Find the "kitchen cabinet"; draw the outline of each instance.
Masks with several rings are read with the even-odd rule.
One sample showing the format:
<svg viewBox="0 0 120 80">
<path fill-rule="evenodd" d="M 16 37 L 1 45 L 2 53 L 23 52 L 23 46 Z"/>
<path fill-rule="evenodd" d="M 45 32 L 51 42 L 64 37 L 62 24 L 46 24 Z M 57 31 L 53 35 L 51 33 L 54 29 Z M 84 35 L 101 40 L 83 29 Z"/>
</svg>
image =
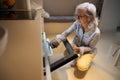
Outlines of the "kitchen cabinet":
<svg viewBox="0 0 120 80">
<path fill-rule="evenodd" d="M 41 16 L 41 10 L 37 10 L 37 15 L 35 20 L 0 20 L 0 25 L 4 27 L 8 30 L 8 41 L 7 46 L 3 55 L 0 56 L 0 80 L 43 80 L 43 70 L 42 51 L 41 47 L 42 39 L 42 35 L 41 35 L 43 27 L 43 20 Z"/>
</svg>

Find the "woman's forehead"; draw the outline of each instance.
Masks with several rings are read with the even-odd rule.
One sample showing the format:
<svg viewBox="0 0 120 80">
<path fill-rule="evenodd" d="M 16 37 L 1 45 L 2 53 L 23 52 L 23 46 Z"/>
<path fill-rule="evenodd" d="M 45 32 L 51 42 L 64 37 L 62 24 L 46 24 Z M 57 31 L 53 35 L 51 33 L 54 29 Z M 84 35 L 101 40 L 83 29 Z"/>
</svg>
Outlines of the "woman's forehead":
<svg viewBox="0 0 120 80">
<path fill-rule="evenodd" d="M 80 15 L 85 15 L 86 14 L 86 10 L 84 9 L 78 9 L 77 14 Z"/>
</svg>

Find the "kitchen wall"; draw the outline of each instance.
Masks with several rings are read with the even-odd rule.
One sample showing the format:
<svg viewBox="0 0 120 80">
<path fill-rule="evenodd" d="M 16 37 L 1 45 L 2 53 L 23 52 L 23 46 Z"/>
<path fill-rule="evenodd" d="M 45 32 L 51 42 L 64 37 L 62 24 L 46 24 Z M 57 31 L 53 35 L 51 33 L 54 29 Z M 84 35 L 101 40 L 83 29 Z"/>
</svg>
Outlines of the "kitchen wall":
<svg viewBox="0 0 120 80">
<path fill-rule="evenodd" d="M 100 27 L 102 32 L 115 32 L 116 30 L 116 26 L 117 28 L 118 24 L 120 24 L 120 10 L 119 6 L 120 4 L 120 0 L 104 0 L 103 8 L 102 11 L 100 23 Z"/>
<path fill-rule="evenodd" d="M 120 11 L 119 7 L 120 3 L 120 0 L 105 0 L 104 1 L 103 5 L 102 10 L 100 21 L 100 26 L 99 26 L 102 32 L 112 32 L 110 31 L 115 32 L 116 30 L 116 28 L 119 24 L 120 26 L 120 15 L 119 17 Z M 98 0 L 74 0 L 76 1 L 72 0 L 73 1 L 65 0 L 59 0 L 61 1 L 57 0 L 53 0 L 47 1 L 49 0 L 44 0 L 43 2 L 43 6 L 48 13 L 50 13 L 50 15 L 55 15 L 59 16 L 60 15 L 65 15 L 63 16 L 68 15 L 73 15 L 74 13 L 75 6 L 80 3 L 83 2 L 87 1 L 92 2 L 98 6 L 97 4 L 99 3 L 97 2 L 101 3 L 99 2 L 104 0 L 101 0 L 100 1 Z"/>
<path fill-rule="evenodd" d="M 13 9 L 18 10 L 30 10 L 28 9 L 32 8 L 32 3 L 34 2 L 36 6 L 34 7 L 39 6 L 43 7 L 42 6 L 42 0 L 15 0 L 16 3 L 15 4 Z M 34 5 L 34 4 L 33 3 L 33 5 Z"/>
<path fill-rule="evenodd" d="M 98 6 L 100 10 L 101 5 L 103 1 L 104 0 L 43 0 L 43 6 L 45 10 L 49 13 L 51 14 L 49 15 L 54 15 L 55 17 L 55 15 L 59 16 L 63 15 L 61 16 L 67 16 L 65 15 L 71 16 L 69 15 L 74 15 L 74 11 L 76 6 L 77 5 L 84 2 L 90 2 L 96 5 L 97 8 Z"/>
<path fill-rule="evenodd" d="M 17 10 L 28 10 L 29 6 L 28 4 L 30 3 L 30 0 L 15 0 L 15 2 L 14 9 Z"/>
</svg>

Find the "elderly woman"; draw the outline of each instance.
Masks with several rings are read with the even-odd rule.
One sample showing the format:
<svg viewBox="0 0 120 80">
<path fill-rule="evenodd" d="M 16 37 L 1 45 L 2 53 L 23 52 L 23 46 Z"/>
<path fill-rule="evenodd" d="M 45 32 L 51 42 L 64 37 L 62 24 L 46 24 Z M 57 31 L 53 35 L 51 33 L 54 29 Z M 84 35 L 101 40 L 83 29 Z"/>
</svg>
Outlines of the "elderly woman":
<svg viewBox="0 0 120 80">
<path fill-rule="evenodd" d="M 97 28 L 98 24 L 96 18 L 96 8 L 92 3 L 84 2 L 86 3 L 79 4 L 76 8 L 75 13 L 76 21 L 66 30 L 61 34 L 56 36 L 58 37 L 57 38 L 52 40 L 50 43 L 50 44 L 52 48 L 56 48 L 61 42 L 62 40 L 66 39 L 67 36 L 74 31 L 76 32 L 76 34 L 73 40 L 72 45 L 73 49 L 78 52 L 78 50 L 80 55 L 81 55 L 76 61 L 77 68 L 81 71 L 85 71 L 88 70 L 89 67 L 91 62 L 94 57 L 96 53 L 96 49 L 95 46 L 97 43 L 100 37 L 100 31 L 98 27 Z"/>
</svg>

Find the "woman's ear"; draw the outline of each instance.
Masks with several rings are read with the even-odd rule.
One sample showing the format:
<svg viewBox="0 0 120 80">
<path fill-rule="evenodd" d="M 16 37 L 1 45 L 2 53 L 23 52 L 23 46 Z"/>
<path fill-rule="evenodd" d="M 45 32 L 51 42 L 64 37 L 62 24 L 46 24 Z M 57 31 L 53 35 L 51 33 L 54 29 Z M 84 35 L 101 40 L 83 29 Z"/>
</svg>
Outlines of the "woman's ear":
<svg viewBox="0 0 120 80">
<path fill-rule="evenodd" d="M 90 14 L 88 17 L 88 22 L 91 22 L 93 18 L 92 14 L 91 16 Z"/>
</svg>

